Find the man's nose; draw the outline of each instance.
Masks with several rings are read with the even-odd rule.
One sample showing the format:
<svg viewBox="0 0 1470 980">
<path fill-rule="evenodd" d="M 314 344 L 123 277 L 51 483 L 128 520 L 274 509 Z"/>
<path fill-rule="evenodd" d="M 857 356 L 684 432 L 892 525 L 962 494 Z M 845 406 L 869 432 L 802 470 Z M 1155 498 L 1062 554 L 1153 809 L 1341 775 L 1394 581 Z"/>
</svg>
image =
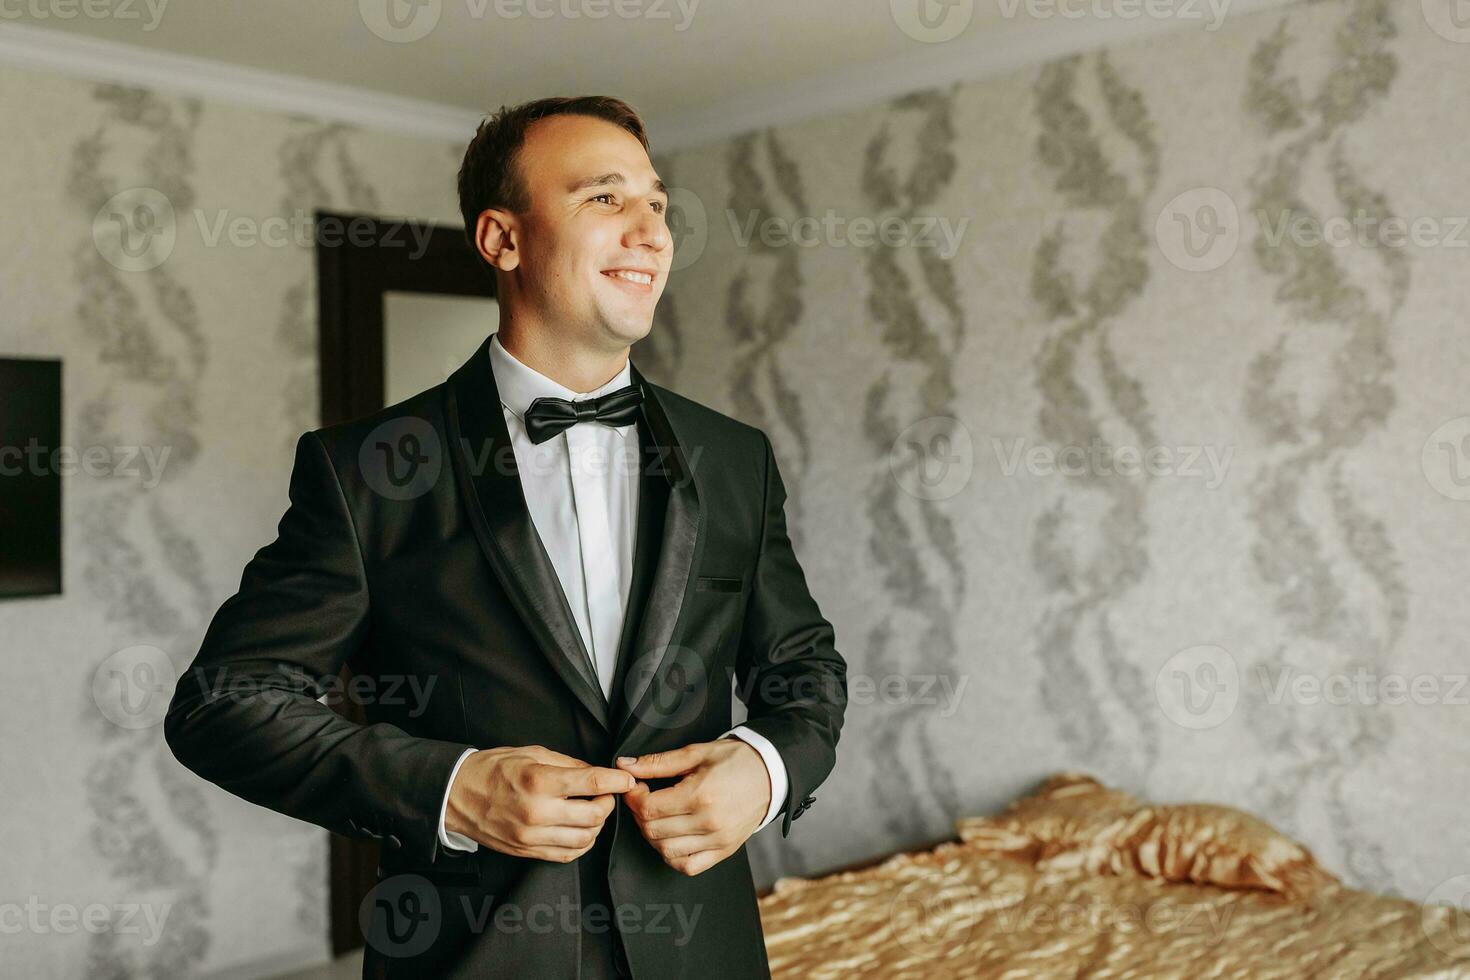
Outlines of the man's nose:
<svg viewBox="0 0 1470 980">
<path fill-rule="evenodd" d="M 672 246 L 672 237 L 663 215 L 650 209 L 639 211 L 628 232 L 628 244 L 635 246 L 647 246 L 659 251 Z"/>
</svg>

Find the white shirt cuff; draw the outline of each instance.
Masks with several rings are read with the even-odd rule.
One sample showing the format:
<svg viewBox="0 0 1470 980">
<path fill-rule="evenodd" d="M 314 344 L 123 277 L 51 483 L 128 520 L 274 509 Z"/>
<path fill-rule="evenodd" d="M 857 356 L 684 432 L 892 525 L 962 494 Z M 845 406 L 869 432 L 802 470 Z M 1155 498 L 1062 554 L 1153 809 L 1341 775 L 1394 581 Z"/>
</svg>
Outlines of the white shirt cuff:
<svg viewBox="0 0 1470 980">
<path fill-rule="evenodd" d="M 767 814 L 762 822 L 756 829 L 758 831 L 770 823 L 781 810 L 788 791 L 788 775 L 783 761 L 777 749 L 768 739 L 743 724 L 732 729 L 721 737 L 736 737 L 750 745 L 759 753 L 766 766 L 771 789 L 771 796 Z"/>
<path fill-rule="evenodd" d="M 438 836 L 442 845 L 448 849 L 473 852 L 479 849 L 479 843 L 464 835 L 447 831 L 444 823 L 451 789 L 458 772 L 465 760 L 477 750 L 472 748 L 466 750 L 457 761 L 449 777 L 441 807 L 438 826 Z"/>
</svg>

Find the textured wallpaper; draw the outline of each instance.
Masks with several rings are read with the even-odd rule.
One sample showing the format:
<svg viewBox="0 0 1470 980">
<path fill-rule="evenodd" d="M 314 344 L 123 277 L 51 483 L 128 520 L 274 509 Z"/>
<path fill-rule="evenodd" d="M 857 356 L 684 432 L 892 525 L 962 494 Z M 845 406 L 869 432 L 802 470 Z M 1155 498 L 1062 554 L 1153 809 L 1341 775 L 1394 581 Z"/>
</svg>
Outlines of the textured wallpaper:
<svg viewBox="0 0 1470 980">
<path fill-rule="evenodd" d="M 41 977 L 170 978 L 216 974 L 259 975 L 327 957 L 327 833 L 235 799 L 184 771 L 163 743 L 160 723 L 177 673 L 189 663 L 217 606 L 236 589 L 246 560 L 272 537 L 284 508 L 294 442 L 317 419 L 316 296 L 310 221 L 314 207 L 459 223 L 453 180 L 463 147 L 384 136 L 190 99 L 15 70 L 0 70 L 1 157 L 6 234 L 0 252 L 3 353 L 64 358 L 64 439 L 78 458 L 65 481 L 64 596 L 0 603 L 6 752 L 0 753 L 5 920 L 1 974 Z"/>
<path fill-rule="evenodd" d="M 1470 656 L 1465 556 L 1470 553 L 1470 203 L 1463 107 L 1470 83 L 1470 36 L 1432 0 L 1328 0 L 1100 51 L 671 154 L 654 161 L 674 192 L 678 271 L 635 358 L 652 377 L 767 430 L 778 452 L 798 554 L 849 663 L 851 704 L 835 771 L 787 841 L 768 828 L 751 845 L 761 885 L 949 836 L 955 817 L 992 811 L 1058 769 L 1082 769 L 1149 798 L 1230 802 L 1277 822 L 1352 884 L 1418 899 L 1470 895 Z M 156 722 L 213 612 L 282 514 L 294 438 L 316 424 L 314 264 L 297 225 L 315 206 L 457 222 L 452 180 L 463 150 L 175 97 L 0 69 L 0 194 L 9 227 L 0 250 L 3 353 L 65 357 L 66 442 L 97 464 L 66 482 L 65 596 L 0 603 L 6 752 L 0 754 L 5 897 L 41 924 L 5 938 L 5 963 L 33 976 L 182 977 L 325 957 L 326 834 L 227 797 L 179 768 Z M 57 928 L 50 911 L 96 909 L 107 929 Z"/>
<path fill-rule="evenodd" d="M 1470 49 L 1432 2 L 1332 0 L 1054 61 L 1013 75 L 909 95 L 869 109 L 768 130 L 657 159 L 675 194 L 682 249 L 645 358 L 660 364 L 675 385 L 768 430 L 783 470 L 799 554 L 856 681 L 836 770 L 788 842 L 767 831 L 753 845 L 761 879 L 818 871 L 950 835 L 954 817 L 992 811 L 1057 769 L 1082 769 L 1159 800 L 1209 799 L 1248 808 L 1301 838 L 1349 882 L 1385 892 L 1458 901 L 1470 892 L 1470 658 L 1466 657 L 1470 474 L 1470 203 L 1461 106 L 1470 86 Z"/>
</svg>

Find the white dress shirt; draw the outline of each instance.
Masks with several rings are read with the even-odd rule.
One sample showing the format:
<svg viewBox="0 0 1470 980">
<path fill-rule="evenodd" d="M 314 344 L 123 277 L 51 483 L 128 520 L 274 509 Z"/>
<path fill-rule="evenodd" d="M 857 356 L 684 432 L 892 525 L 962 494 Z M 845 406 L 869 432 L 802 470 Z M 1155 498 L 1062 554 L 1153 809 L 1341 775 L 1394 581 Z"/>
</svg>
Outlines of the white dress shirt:
<svg viewBox="0 0 1470 980">
<path fill-rule="evenodd" d="M 551 396 L 576 401 L 602 396 L 632 384 L 629 363 L 610 382 L 591 392 L 573 392 L 514 358 L 501 344 L 497 333 L 489 343 L 489 356 L 531 518 L 552 563 L 606 696 L 610 699 L 617 653 L 631 585 L 633 547 L 640 493 L 639 436 L 636 423 L 616 428 L 595 422 L 579 422 L 538 445 L 530 441 L 522 416 L 536 397 Z M 757 831 L 773 821 L 787 795 L 788 779 L 784 763 L 772 742 L 745 726 L 737 726 L 721 737 L 735 736 L 755 748 L 765 763 L 771 787 L 770 805 Z M 438 838 L 451 849 L 476 851 L 479 843 L 463 835 L 447 832 L 444 823 L 451 788 L 461 765 L 475 749 L 464 752 L 451 773 L 441 808 Z"/>
</svg>

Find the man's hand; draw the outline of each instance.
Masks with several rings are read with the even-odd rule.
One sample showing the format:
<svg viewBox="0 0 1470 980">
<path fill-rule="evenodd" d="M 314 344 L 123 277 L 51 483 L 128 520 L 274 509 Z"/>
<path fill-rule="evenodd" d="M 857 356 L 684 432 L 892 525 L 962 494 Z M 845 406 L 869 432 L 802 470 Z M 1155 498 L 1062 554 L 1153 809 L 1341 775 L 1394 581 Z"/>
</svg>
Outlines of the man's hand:
<svg viewBox="0 0 1470 980">
<path fill-rule="evenodd" d="M 684 776 L 677 784 L 653 792 L 641 781 L 624 798 L 642 832 L 668 865 L 689 876 L 697 875 L 734 853 L 757 830 L 770 805 L 770 778 L 759 752 L 747 743 L 733 738 L 695 744 L 673 750 L 618 760 L 618 768 L 643 779 Z"/>
<path fill-rule="evenodd" d="M 597 767 L 538 745 L 525 747 L 508 747 L 477 751 L 464 761 L 453 781 L 445 817 L 445 829 L 468 837 L 495 850 L 516 856 L 565 863 L 572 861 L 590 849 L 615 802 L 613 794 L 629 792 L 637 781 L 630 775 L 617 769 Z"/>
</svg>

